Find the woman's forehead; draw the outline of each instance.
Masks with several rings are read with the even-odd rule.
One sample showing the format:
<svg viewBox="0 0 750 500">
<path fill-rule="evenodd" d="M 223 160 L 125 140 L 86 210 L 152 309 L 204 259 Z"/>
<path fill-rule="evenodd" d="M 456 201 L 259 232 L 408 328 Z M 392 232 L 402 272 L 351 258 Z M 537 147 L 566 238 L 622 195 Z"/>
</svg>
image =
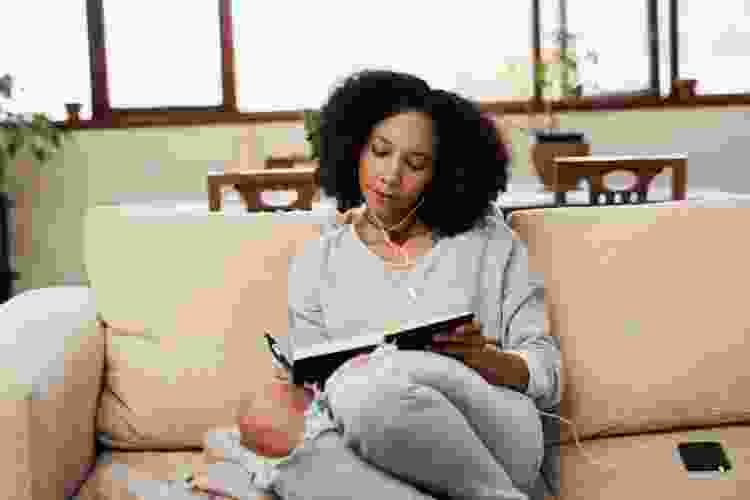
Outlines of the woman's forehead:
<svg viewBox="0 0 750 500">
<path fill-rule="evenodd" d="M 430 117 L 421 114 L 413 113 L 403 113 L 388 118 L 375 126 L 371 134 L 373 140 L 377 139 L 381 142 L 402 149 L 430 154 L 433 146 L 432 129 L 432 123 Z"/>
</svg>

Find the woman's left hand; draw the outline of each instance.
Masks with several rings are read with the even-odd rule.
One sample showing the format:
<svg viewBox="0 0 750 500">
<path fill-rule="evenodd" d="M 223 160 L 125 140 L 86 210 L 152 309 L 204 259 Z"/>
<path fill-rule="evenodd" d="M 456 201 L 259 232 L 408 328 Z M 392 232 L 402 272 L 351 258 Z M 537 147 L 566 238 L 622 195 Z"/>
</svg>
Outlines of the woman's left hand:
<svg viewBox="0 0 750 500">
<path fill-rule="evenodd" d="M 452 332 L 433 336 L 431 351 L 455 357 L 468 366 L 476 370 L 496 370 L 498 360 L 495 340 L 482 335 L 482 326 L 476 318 L 470 323 L 462 325 Z"/>
</svg>

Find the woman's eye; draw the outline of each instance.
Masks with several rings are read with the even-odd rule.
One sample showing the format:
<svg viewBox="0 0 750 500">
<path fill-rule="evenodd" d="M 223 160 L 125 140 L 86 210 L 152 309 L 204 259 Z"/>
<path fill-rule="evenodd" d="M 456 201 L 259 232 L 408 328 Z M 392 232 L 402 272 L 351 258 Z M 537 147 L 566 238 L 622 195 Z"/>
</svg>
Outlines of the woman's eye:
<svg viewBox="0 0 750 500">
<path fill-rule="evenodd" d="M 386 152 L 380 152 L 373 148 L 372 151 L 375 155 L 377 157 L 383 157 L 388 155 L 390 153 Z M 407 166 L 408 164 L 412 169 L 417 170 L 422 170 L 425 168 L 420 166 L 412 163 L 407 162 Z"/>
</svg>

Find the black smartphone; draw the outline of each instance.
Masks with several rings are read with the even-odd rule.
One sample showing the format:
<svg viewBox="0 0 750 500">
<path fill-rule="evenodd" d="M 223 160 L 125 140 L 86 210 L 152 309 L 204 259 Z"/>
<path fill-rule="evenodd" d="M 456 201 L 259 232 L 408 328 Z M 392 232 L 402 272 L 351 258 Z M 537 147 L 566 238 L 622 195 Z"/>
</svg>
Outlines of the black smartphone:
<svg viewBox="0 0 750 500">
<path fill-rule="evenodd" d="M 719 442 L 703 441 L 694 442 L 680 443 L 678 449 L 684 465 L 688 472 L 726 472 L 733 469 L 726 454 Z"/>
</svg>

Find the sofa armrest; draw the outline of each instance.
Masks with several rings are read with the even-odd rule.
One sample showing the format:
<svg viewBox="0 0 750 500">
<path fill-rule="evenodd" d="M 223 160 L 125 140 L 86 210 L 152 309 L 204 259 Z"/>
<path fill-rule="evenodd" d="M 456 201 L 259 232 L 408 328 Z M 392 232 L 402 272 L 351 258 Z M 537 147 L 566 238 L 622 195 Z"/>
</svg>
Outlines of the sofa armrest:
<svg viewBox="0 0 750 500">
<path fill-rule="evenodd" d="M 0 443 L 0 467 L 3 471 L 2 476 L 11 479 L 3 485 L 3 497 L 12 499 L 59 500 L 74 493 L 96 460 L 95 425 L 104 365 L 104 337 L 98 325 L 96 308 L 91 288 L 76 286 L 61 286 L 27 291 L 0 305 L 0 393 Z"/>
</svg>

